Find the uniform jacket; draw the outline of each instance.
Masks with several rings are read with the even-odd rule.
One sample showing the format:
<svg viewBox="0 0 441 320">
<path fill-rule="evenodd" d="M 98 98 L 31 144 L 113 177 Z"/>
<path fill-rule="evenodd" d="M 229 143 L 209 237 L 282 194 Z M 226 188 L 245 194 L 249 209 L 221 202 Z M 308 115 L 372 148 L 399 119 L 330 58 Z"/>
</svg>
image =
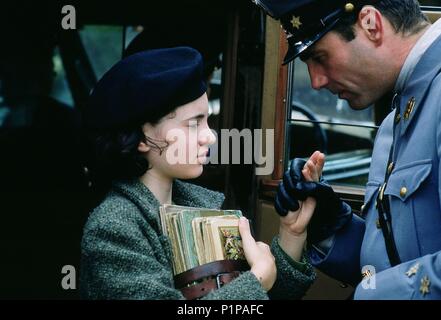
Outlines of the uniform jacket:
<svg viewBox="0 0 441 320">
<path fill-rule="evenodd" d="M 106 198 L 91 214 L 84 229 L 82 244 L 82 258 L 80 280 L 81 297 L 88 299 L 184 299 L 183 295 L 174 286 L 171 257 L 172 253 L 169 239 L 161 233 L 159 219 L 159 203 L 150 190 L 138 181 L 116 182 Z M 290 299 L 302 297 L 315 278 L 314 268 L 308 262 L 306 269 L 303 273 L 297 270 L 286 257 L 275 238 L 272 245 L 272 249 L 278 269 L 277 280 L 269 295 L 274 298 Z M 254 275 L 249 270 L 228 284 L 208 294 L 204 299 L 268 299 L 268 295 Z M 224 199 L 222 194 L 191 184 L 175 180 L 173 187 L 173 202 L 179 205 L 220 209 Z"/>
<path fill-rule="evenodd" d="M 365 202 L 361 218 L 354 215 L 351 223 L 335 234 L 333 247 L 325 256 L 321 256 L 314 250 L 309 251 L 314 265 L 336 278 L 357 285 L 354 299 L 441 299 L 441 197 L 440 178 L 441 134 L 441 36 L 424 53 L 402 90 L 393 98 L 393 105 L 396 109 L 384 120 L 377 134 L 373 152 L 368 182 L 366 187 Z M 389 152 L 394 143 L 392 160 L 394 164 L 384 194 L 390 198 L 390 206 L 393 234 L 401 263 L 391 268 L 381 229 L 377 227 L 378 212 L 375 204 L 380 187 L 383 183 L 388 165 Z M 361 270 L 365 266 L 371 270 L 371 276 L 358 283 L 361 279 Z M 415 102 L 412 108 L 412 97 Z"/>
</svg>

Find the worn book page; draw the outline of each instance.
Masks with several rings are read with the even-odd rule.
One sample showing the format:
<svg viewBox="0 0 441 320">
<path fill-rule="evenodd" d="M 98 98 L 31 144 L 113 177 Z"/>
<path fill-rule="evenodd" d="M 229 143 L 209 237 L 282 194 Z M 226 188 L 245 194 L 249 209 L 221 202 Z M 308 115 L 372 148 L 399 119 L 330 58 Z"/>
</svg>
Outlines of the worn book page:
<svg viewBox="0 0 441 320">
<path fill-rule="evenodd" d="M 239 219 L 235 216 L 224 216 L 220 217 L 212 218 L 208 225 L 209 225 L 208 231 L 210 234 L 209 238 L 211 243 L 210 246 L 212 250 L 212 255 L 213 261 L 228 259 L 243 259 L 244 257 L 242 245 L 238 227 Z"/>
<path fill-rule="evenodd" d="M 174 258 L 172 262 L 173 262 L 173 269 L 175 273 L 176 275 L 180 269 L 178 266 L 178 258 L 179 254 L 178 253 L 179 251 L 177 245 L 177 240 L 175 235 L 173 231 L 172 233 L 173 228 L 172 226 L 171 215 L 168 215 L 165 219 L 164 224 L 167 232 L 166 233 L 170 240 L 171 247 L 173 256 Z"/>
<path fill-rule="evenodd" d="M 195 218 L 213 216 L 219 215 L 220 212 L 217 210 L 196 210 L 183 210 L 178 213 L 179 220 L 182 231 L 181 233 L 183 249 L 185 256 L 186 269 L 190 269 L 195 267 L 201 264 L 199 261 L 195 243 L 193 231 L 192 222 Z"/>
<path fill-rule="evenodd" d="M 192 222 L 193 236 L 195 244 L 197 255 L 198 260 L 200 265 L 207 263 L 205 257 L 205 251 L 203 239 L 202 228 L 202 221 L 204 220 L 203 216 L 198 218 L 194 218 Z"/>
</svg>

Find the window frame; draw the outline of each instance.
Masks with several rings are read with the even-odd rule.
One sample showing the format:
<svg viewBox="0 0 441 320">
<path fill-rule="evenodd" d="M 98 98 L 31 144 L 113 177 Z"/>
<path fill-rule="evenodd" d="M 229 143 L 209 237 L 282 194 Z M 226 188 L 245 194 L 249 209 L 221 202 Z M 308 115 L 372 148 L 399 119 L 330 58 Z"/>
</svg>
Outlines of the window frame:
<svg viewBox="0 0 441 320">
<path fill-rule="evenodd" d="M 263 116 L 262 121 L 262 128 L 274 128 L 275 135 L 274 170 L 272 175 L 260 179 L 260 198 L 269 201 L 274 201 L 275 196 L 278 184 L 281 182 L 286 165 L 284 163 L 290 159 L 287 156 L 289 141 L 287 135 L 287 127 L 289 123 L 288 113 L 290 109 L 291 98 L 288 99 L 291 84 L 289 78 L 289 76 L 293 63 L 288 64 L 288 66 L 282 66 L 283 58 L 287 49 L 287 44 L 283 30 L 279 26 L 278 22 L 268 16 L 266 19 L 266 44 L 265 73 L 262 112 Z M 341 198 L 349 203 L 357 214 L 360 210 L 364 200 L 365 186 L 346 186 L 330 183 L 334 190 Z M 379 125 L 386 115 L 379 111 L 385 109 L 390 100 L 386 97 L 374 104 L 374 110 L 375 124 Z M 421 8 L 428 16 L 432 23 L 441 17 L 441 7 L 427 6 L 421 6 Z M 276 80 L 275 84 L 267 83 L 272 80 Z M 273 113 L 269 110 L 272 106 L 275 109 Z M 277 45 L 276 49 L 270 47 Z"/>
</svg>

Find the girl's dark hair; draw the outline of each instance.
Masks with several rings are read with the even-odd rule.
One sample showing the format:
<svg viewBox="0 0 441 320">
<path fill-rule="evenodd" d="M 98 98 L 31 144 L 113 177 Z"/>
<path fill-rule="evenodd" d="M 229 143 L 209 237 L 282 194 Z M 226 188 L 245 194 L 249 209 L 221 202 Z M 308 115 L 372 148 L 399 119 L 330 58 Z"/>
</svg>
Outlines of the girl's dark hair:
<svg viewBox="0 0 441 320">
<path fill-rule="evenodd" d="M 382 0 L 373 5 L 376 8 L 387 18 L 396 32 L 405 35 L 411 35 L 419 32 L 427 25 L 428 21 L 427 17 L 421 11 L 418 1 L 414 0 Z M 335 28 L 333 30 L 340 34 L 345 40 L 350 41 L 355 38 L 354 24 L 356 23 L 360 10 L 358 10 L 351 14 L 342 18 Z"/>
<path fill-rule="evenodd" d="M 97 132 L 91 133 L 89 137 L 91 141 L 93 149 L 94 165 L 94 170 L 101 175 L 106 175 L 110 180 L 119 179 L 128 179 L 141 176 L 146 172 L 149 166 L 148 162 L 137 149 L 140 142 L 146 142 L 146 138 L 141 128 L 104 132 Z"/>
<path fill-rule="evenodd" d="M 87 138 L 90 179 L 91 183 L 99 188 L 107 188 L 113 180 L 126 180 L 141 177 L 150 167 L 148 161 L 138 150 L 139 143 L 144 142 L 161 153 L 168 144 L 164 141 L 156 141 L 144 135 L 141 126 L 137 127 L 112 131 L 95 131 L 87 133 Z"/>
</svg>

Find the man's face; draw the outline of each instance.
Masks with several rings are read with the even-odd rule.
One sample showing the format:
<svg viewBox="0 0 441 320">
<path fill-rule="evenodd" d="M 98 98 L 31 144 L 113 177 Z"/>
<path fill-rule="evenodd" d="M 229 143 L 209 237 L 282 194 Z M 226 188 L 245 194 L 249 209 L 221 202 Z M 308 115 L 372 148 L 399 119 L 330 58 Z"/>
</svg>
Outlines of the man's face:
<svg viewBox="0 0 441 320">
<path fill-rule="evenodd" d="M 382 60 L 379 52 L 373 44 L 362 36 L 358 35 L 354 40 L 348 42 L 335 32 L 332 31 L 327 34 L 304 53 L 301 58 L 307 65 L 311 80 L 312 87 L 317 90 L 324 88 L 339 96 L 339 98 L 347 100 L 352 109 L 364 109 L 380 98 L 388 91 L 390 84 L 387 83 L 384 67 L 381 63 Z"/>
</svg>

